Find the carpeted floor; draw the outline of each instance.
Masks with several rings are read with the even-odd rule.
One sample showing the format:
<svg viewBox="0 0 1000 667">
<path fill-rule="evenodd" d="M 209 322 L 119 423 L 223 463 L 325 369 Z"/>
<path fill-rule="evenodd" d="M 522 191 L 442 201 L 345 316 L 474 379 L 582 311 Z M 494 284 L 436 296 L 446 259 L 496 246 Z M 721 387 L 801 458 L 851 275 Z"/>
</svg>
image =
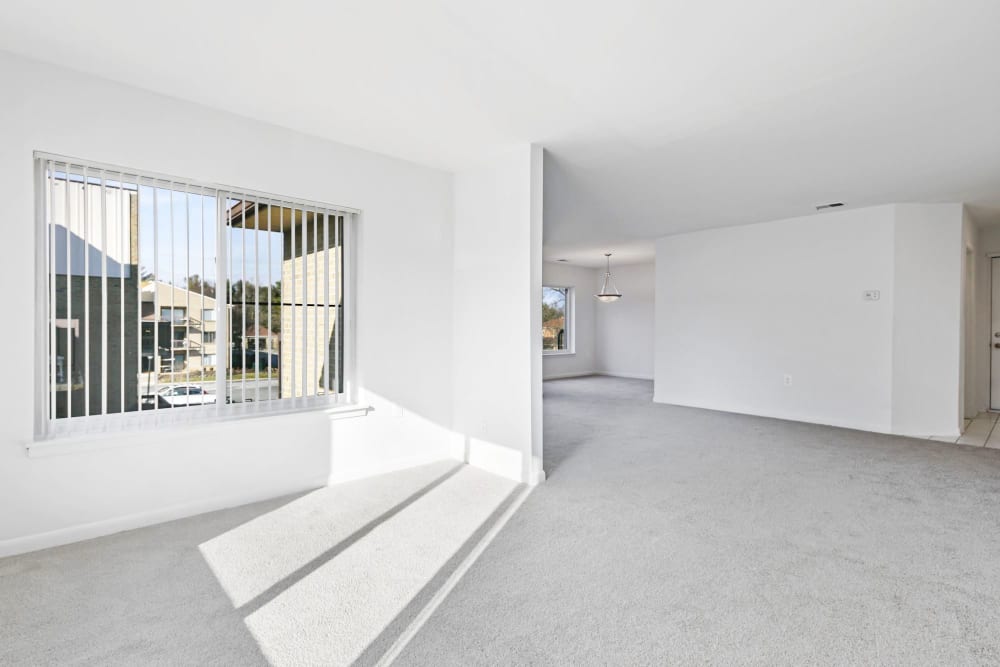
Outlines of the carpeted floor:
<svg viewBox="0 0 1000 667">
<path fill-rule="evenodd" d="M 654 404 L 649 382 L 587 377 L 545 384 L 546 483 L 534 491 L 400 654 L 399 665 L 926 664 L 998 664 L 1000 652 L 1000 451 Z M 509 507 L 522 497 L 522 488 L 477 470 L 444 462 L 384 476 L 26 555 L 0 560 L 0 665 L 315 665 L 374 664 L 411 625 Z"/>
<path fill-rule="evenodd" d="M 520 491 L 519 485 L 453 461 L 447 461 L 291 497 L 222 511 L 21 556 L 0 559 L 0 665 L 170 665 L 318 665 L 375 664 Z"/>
<path fill-rule="evenodd" d="M 1000 663 L 1000 451 L 663 405 L 651 404 L 651 382 L 588 377 L 545 384 L 545 446 L 548 481 L 537 489 L 401 655 L 398 665 L 499 665 L 830 664 L 959 665 Z"/>
</svg>

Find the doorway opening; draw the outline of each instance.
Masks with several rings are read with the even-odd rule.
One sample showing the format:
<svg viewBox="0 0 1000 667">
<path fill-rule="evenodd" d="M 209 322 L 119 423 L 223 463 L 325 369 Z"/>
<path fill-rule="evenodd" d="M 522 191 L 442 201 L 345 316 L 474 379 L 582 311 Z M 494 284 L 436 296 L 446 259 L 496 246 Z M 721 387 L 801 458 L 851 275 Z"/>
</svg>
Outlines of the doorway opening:
<svg viewBox="0 0 1000 667">
<path fill-rule="evenodd" d="M 990 288 L 990 331 L 989 348 L 990 360 L 989 364 L 990 374 L 989 407 L 991 411 L 1000 410 L 1000 256 L 993 256 L 990 261 L 991 273 Z"/>
</svg>

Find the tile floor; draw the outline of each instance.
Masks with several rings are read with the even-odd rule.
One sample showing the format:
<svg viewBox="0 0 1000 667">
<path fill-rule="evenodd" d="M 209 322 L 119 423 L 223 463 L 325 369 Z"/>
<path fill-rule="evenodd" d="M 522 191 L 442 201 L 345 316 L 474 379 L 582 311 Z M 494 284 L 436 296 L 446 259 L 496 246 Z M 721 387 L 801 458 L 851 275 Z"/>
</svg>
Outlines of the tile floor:
<svg viewBox="0 0 1000 667">
<path fill-rule="evenodd" d="M 929 439 L 938 441 L 970 446 L 1000 449 L 1000 428 L 996 428 L 1000 413 L 992 412 L 981 412 L 973 419 L 965 419 L 962 436 L 956 438 L 949 436 L 930 436 Z"/>
</svg>

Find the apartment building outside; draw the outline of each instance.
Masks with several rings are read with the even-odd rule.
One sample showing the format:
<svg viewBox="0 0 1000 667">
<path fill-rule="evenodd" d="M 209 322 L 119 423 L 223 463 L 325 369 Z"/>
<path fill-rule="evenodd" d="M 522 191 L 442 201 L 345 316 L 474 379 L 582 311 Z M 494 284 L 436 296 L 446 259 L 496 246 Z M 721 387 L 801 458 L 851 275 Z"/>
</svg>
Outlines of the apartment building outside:
<svg viewBox="0 0 1000 667">
<path fill-rule="evenodd" d="M 249 349 L 253 339 L 259 339 L 259 349 L 269 346 L 272 353 L 276 344 L 281 344 L 280 397 L 312 396 L 334 391 L 341 386 L 344 349 L 335 331 L 342 325 L 343 312 L 342 267 L 343 219 L 324 219 L 312 211 L 269 205 L 263 202 L 246 201 L 236 204 L 229 212 L 230 228 L 281 234 L 282 240 L 280 334 L 265 342 L 266 334 L 247 332 Z"/>
<path fill-rule="evenodd" d="M 154 368 L 160 373 L 195 372 L 213 372 L 219 362 L 217 344 L 216 299 L 201 292 L 178 287 L 162 281 L 148 280 L 143 283 L 142 291 L 143 347 L 143 371 L 148 372 Z"/>
</svg>

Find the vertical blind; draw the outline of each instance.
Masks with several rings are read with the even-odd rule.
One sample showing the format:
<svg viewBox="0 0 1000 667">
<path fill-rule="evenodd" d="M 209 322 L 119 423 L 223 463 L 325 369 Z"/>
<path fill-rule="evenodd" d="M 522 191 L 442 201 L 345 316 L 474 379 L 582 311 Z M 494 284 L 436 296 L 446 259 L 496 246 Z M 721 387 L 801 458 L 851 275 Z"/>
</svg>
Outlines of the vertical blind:
<svg viewBox="0 0 1000 667">
<path fill-rule="evenodd" d="M 345 231 L 353 211 L 285 198 L 257 194 L 79 161 L 46 156 L 37 158 L 38 207 L 44 248 L 45 355 L 40 435 L 100 431 L 153 422 L 189 421 L 218 415 L 256 414 L 337 403 L 344 395 L 345 318 L 344 305 Z"/>
</svg>

